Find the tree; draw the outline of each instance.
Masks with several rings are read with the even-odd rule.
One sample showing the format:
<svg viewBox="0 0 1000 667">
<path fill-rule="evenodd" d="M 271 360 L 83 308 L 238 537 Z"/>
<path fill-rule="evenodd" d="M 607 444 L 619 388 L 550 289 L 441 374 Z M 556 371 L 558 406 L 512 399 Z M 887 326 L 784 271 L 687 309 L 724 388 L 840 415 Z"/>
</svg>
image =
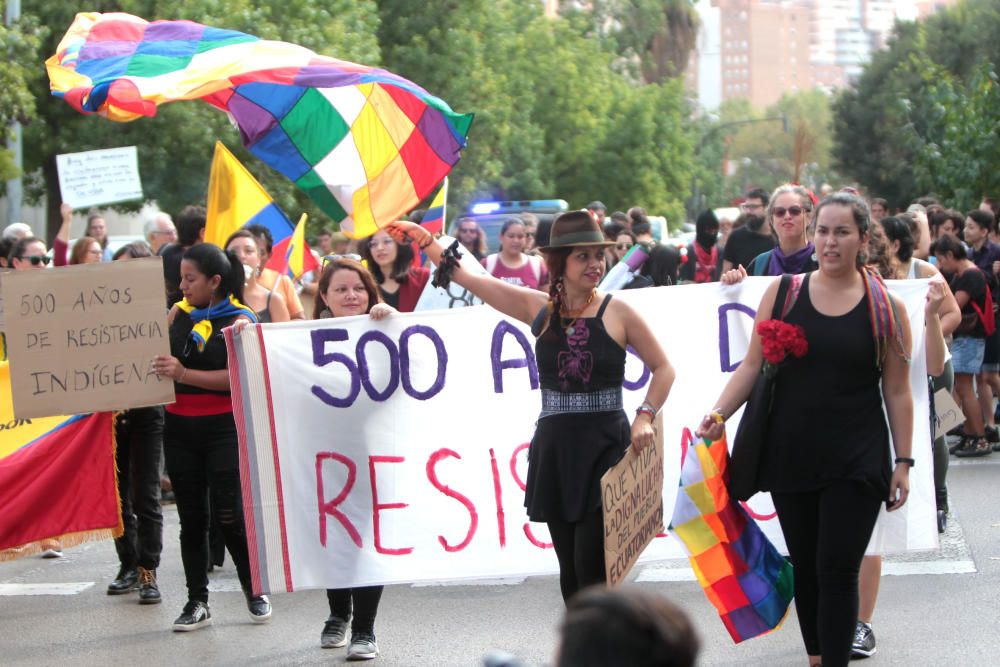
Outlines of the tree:
<svg viewBox="0 0 1000 667">
<path fill-rule="evenodd" d="M 27 196 L 37 201 L 47 194 L 49 233 L 53 235 L 59 220 L 58 180 L 55 165 L 55 154 L 136 144 L 145 194 L 166 210 L 175 211 L 187 203 L 205 202 L 213 143 L 222 139 L 260 180 L 278 203 L 292 216 L 305 209 L 315 221 L 324 219 L 318 208 L 281 175 L 273 172 L 240 146 L 237 134 L 224 115 L 203 102 L 192 101 L 163 105 L 154 118 L 118 124 L 99 117 L 79 115 L 66 104 L 52 97 L 42 68 L 35 67 L 36 76 L 28 83 L 38 109 L 38 118 L 25 129 L 25 169 L 40 175 L 26 189 Z M 208 2 L 189 0 L 104 0 L 92 3 L 94 11 L 123 11 L 148 19 L 186 19 L 295 43 L 346 60 L 377 64 L 380 54 L 374 33 L 378 20 L 374 3 L 368 0 L 287 0 L 215 0 Z M 74 8 L 57 0 L 38 0 L 30 4 L 30 14 L 41 24 L 52 28 L 29 61 L 40 63 L 50 56 L 74 17 Z"/>
<path fill-rule="evenodd" d="M 925 58 L 915 58 L 912 65 L 926 83 L 926 93 L 918 98 L 901 100 L 911 122 L 902 127 L 907 145 L 916 154 L 912 166 L 914 180 L 922 192 L 936 192 L 953 206 L 962 210 L 973 208 L 984 195 L 1000 192 L 1000 158 L 995 149 L 1000 141 L 1000 83 L 992 65 L 984 64 L 972 72 L 968 83 L 963 84 L 958 78 Z"/>
<path fill-rule="evenodd" d="M 700 22 L 692 0 L 601 0 L 594 3 L 593 13 L 598 32 L 605 32 L 628 69 L 635 69 L 644 83 L 660 83 L 685 74 L 691 50 L 695 45 Z"/>
<path fill-rule="evenodd" d="M 29 88 L 29 82 L 33 77 L 34 66 L 30 66 L 46 32 L 32 16 L 20 18 L 15 25 L 10 27 L 0 24 L 0 53 L 4 54 L 5 67 L 0 68 L 0 126 L 7 129 L 13 122 L 28 123 L 36 116 L 36 103 Z M 5 148 L 0 148 L 0 180 L 6 180 L 19 175 L 9 151 Z"/>
</svg>

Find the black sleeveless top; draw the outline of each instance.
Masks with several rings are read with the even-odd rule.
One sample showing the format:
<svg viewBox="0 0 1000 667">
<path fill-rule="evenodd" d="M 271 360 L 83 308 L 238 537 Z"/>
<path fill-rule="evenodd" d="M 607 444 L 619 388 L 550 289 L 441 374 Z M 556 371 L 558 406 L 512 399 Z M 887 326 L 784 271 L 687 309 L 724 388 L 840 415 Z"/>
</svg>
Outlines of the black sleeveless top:
<svg viewBox="0 0 1000 667">
<path fill-rule="evenodd" d="M 272 297 L 273 291 L 268 290 L 264 308 L 260 311 L 256 311 L 258 323 L 268 323 L 272 322 L 271 315 L 269 310 Z"/>
<path fill-rule="evenodd" d="M 199 352 L 195 344 L 189 336 L 194 324 L 188 313 L 178 309 L 174 320 L 169 330 L 169 335 L 171 354 L 180 360 L 185 367 L 194 370 L 203 370 L 208 371 L 228 369 L 227 350 L 222 330 L 233 324 L 239 315 L 230 316 L 211 320 L 213 329 L 203 351 Z M 217 391 L 175 382 L 175 393 L 196 394 L 210 394 L 229 395 L 230 391 Z"/>
<path fill-rule="evenodd" d="M 780 367 L 776 380 L 767 441 L 759 477 L 765 490 L 781 492 L 814 491 L 836 481 L 851 480 L 861 482 L 881 499 L 887 499 L 891 472 L 889 435 L 880 387 L 881 373 L 876 363 L 876 349 L 870 321 L 867 294 L 847 313 L 841 316 L 829 316 L 819 313 L 811 302 L 809 291 L 811 273 L 805 277 L 798 299 L 785 318 L 786 322 L 804 327 L 809 350 L 803 358 L 790 360 Z"/>
<path fill-rule="evenodd" d="M 536 340 L 535 350 L 541 388 L 550 390 L 575 393 L 623 386 L 626 352 L 608 333 L 604 326 L 603 315 L 612 295 L 608 294 L 604 299 L 596 316 L 591 318 L 579 318 L 565 329 L 557 311 L 552 314 L 547 328 Z"/>
</svg>

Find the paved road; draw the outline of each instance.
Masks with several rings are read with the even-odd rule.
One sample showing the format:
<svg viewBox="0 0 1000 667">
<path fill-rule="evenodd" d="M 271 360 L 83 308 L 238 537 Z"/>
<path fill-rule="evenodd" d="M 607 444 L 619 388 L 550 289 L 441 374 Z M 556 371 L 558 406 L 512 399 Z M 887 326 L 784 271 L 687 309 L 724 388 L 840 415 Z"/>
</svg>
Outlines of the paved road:
<svg viewBox="0 0 1000 667">
<path fill-rule="evenodd" d="M 118 568 L 111 543 L 90 544 L 68 551 L 64 559 L 52 562 L 35 557 L 0 564 L 0 665 L 72 664 L 77 665 L 283 665 L 344 662 L 345 650 L 320 650 L 317 639 L 327 612 L 324 592 L 312 591 L 273 597 L 274 617 L 269 625 L 250 624 L 231 564 L 212 575 L 213 626 L 197 632 L 177 635 L 168 629 L 184 603 L 176 511 L 168 506 L 164 561 L 159 574 L 165 602 L 153 607 L 138 607 L 133 596 L 108 597 L 104 588 Z M 981 460 L 954 462 L 950 479 L 954 516 L 940 551 L 892 560 L 885 569 L 898 576 L 884 576 L 875 626 L 880 651 L 864 665 L 1000 665 L 1000 641 L 997 618 L 1000 587 L 1000 505 L 997 501 L 1000 454 Z M 397 586 L 385 590 L 376 629 L 382 653 L 378 665 L 477 665 L 489 649 L 512 652 L 534 666 L 548 663 L 553 655 L 561 609 L 557 580 L 551 576 L 471 585 Z M 683 562 L 666 562 L 638 569 L 635 583 L 671 597 L 694 617 L 704 643 L 700 665 L 805 665 L 794 613 L 779 632 L 735 646 Z M 36 594 L 46 589 L 70 594 Z"/>
</svg>

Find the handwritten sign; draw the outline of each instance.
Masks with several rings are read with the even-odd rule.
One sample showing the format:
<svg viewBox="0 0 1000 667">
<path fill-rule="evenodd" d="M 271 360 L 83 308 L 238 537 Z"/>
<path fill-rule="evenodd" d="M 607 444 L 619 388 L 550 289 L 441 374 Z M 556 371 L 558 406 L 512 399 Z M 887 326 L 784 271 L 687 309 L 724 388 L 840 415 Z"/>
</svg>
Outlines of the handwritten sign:
<svg viewBox="0 0 1000 667">
<path fill-rule="evenodd" d="M 621 461 L 602 476 L 601 486 L 605 536 L 604 541 L 605 564 L 608 586 L 613 587 L 621 583 L 646 548 L 663 529 L 663 493 L 664 467 L 663 420 L 661 411 L 654 422 L 657 434 L 653 444 L 638 452 L 630 447 Z"/>
<path fill-rule="evenodd" d="M 15 415 L 18 419 L 131 408 L 168 403 L 174 400 L 173 381 L 153 375 L 150 366 L 153 355 L 170 354 L 163 300 L 162 258 L 156 257 L 131 261 L 63 267 L 53 270 L 11 272 L 5 275 L 2 287 L 4 300 L 10 309 L 6 330 Z"/>
<path fill-rule="evenodd" d="M 56 160 L 62 201 L 76 208 L 140 199 L 143 195 L 138 166 L 136 146 L 125 147 L 57 155 Z"/>
<path fill-rule="evenodd" d="M 951 430 L 960 424 L 964 421 L 964 416 L 960 408 L 955 401 L 950 392 L 946 389 L 940 389 L 934 394 L 935 412 L 937 417 L 936 422 L 935 435 L 935 439 L 943 437 Z"/>
</svg>

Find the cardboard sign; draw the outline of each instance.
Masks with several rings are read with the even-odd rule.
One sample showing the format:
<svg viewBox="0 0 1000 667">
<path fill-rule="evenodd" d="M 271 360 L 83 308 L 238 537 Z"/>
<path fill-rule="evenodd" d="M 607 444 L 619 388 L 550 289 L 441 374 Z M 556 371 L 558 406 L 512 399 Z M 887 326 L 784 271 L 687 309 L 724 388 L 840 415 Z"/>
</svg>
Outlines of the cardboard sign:
<svg viewBox="0 0 1000 667">
<path fill-rule="evenodd" d="M 935 435 L 935 439 L 945 437 L 948 431 L 962 423 L 965 419 L 961 409 L 955 401 L 950 392 L 946 389 L 939 389 L 934 396 L 935 412 L 937 417 L 936 422 Z"/>
<path fill-rule="evenodd" d="M 96 205 L 140 199 L 143 195 L 138 168 L 136 146 L 125 147 L 57 155 L 56 160 L 62 201 L 76 208 L 84 208 Z"/>
<path fill-rule="evenodd" d="M 663 533 L 664 429 L 661 411 L 653 422 L 657 432 L 653 444 L 638 452 L 631 446 L 621 461 L 602 476 L 601 485 L 605 535 L 604 540 L 605 562 L 608 586 L 614 587 L 623 581 L 642 553 L 658 534 Z"/>
<path fill-rule="evenodd" d="M 170 354 L 163 296 L 162 259 L 156 257 L 120 262 L 62 267 L 57 269 L 8 272 L 2 284 L 4 302 L 12 308 L 6 329 L 15 416 L 20 419 L 133 408 L 174 402 L 174 384 L 169 378 L 158 378 L 150 369 L 153 356 Z"/>
</svg>

